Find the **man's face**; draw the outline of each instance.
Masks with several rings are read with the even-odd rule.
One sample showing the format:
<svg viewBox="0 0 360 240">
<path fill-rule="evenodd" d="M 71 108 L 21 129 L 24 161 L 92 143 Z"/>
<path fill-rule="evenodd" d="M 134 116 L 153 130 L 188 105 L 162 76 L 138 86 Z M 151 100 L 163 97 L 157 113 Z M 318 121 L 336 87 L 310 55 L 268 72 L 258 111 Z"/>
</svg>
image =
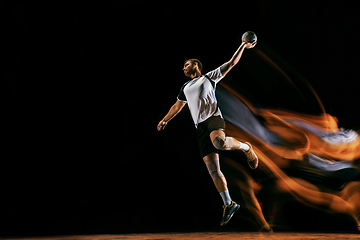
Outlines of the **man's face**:
<svg viewBox="0 0 360 240">
<path fill-rule="evenodd" d="M 188 61 L 186 61 L 183 68 L 183 71 L 186 77 L 190 77 L 191 75 L 195 70 L 194 68 L 194 64 L 192 62 Z"/>
</svg>

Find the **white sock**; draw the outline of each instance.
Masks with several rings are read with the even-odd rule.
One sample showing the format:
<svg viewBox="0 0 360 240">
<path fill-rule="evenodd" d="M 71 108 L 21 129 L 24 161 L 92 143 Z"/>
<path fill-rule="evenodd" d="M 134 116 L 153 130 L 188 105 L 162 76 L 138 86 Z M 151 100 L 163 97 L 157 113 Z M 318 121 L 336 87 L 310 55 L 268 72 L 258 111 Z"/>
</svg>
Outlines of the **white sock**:
<svg viewBox="0 0 360 240">
<path fill-rule="evenodd" d="M 238 142 L 240 143 L 240 147 L 237 149 L 241 149 L 243 151 L 248 151 L 250 149 L 249 145 L 248 145 L 244 143 Z"/>
<path fill-rule="evenodd" d="M 230 191 L 226 190 L 220 193 L 220 194 L 224 203 L 224 205 L 231 205 L 232 201 L 231 196 L 230 198 L 229 192 Z"/>
</svg>

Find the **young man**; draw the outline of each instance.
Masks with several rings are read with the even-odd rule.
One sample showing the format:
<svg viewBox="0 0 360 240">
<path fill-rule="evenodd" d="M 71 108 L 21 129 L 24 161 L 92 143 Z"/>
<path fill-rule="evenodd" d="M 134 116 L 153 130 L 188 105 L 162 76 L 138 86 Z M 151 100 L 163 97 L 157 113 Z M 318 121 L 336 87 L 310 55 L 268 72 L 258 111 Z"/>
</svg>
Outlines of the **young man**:
<svg viewBox="0 0 360 240">
<path fill-rule="evenodd" d="M 221 226 L 226 225 L 233 215 L 240 207 L 240 206 L 231 199 L 227 186 L 226 180 L 220 169 L 218 150 L 241 150 L 246 154 L 250 168 L 255 169 L 258 165 L 258 159 L 249 143 L 243 143 L 231 137 L 226 136 L 224 131 L 225 125 L 221 112 L 217 105 L 217 100 L 215 96 L 215 91 L 216 85 L 239 61 L 243 53 L 244 49 L 249 49 L 255 46 L 257 42 L 249 43 L 243 42 L 231 59 L 216 69 L 203 75 L 201 74 L 202 66 L 201 62 L 196 59 L 190 59 L 185 61 L 183 69 L 184 75 L 192 79 L 182 86 L 176 102 L 170 109 L 164 118 L 157 124 L 157 131 L 163 130 L 171 119 L 177 115 L 188 102 L 191 115 L 197 129 L 198 142 L 201 154 L 216 188 L 220 194 L 224 203 L 223 217 L 220 223 Z"/>
</svg>

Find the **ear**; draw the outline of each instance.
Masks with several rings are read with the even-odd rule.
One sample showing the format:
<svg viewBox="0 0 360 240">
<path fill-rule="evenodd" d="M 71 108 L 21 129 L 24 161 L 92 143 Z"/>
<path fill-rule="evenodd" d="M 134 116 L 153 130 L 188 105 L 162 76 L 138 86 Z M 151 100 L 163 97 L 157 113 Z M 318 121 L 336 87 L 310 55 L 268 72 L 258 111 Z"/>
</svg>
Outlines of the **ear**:
<svg viewBox="0 0 360 240">
<path fill-rule="evenodd" d="M 193 63 L 194 67 L 194 68 L 198 68 L 198 63 L 196 62 Z"/>
</svg>

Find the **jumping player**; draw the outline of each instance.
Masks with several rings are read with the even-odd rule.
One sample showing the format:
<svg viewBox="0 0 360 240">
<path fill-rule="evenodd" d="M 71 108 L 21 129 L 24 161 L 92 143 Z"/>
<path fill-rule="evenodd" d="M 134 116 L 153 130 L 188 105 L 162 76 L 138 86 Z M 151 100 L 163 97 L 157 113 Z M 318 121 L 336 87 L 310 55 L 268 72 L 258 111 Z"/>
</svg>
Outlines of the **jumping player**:
<svg viewBox="0 0 360 240">
<path fill-rule="evenodd" d="M 245 49 L 253 48 L 257 42 L 249 43 L 243 42 L 230 60 L 214 70 L 202 75 L 202 65 L 200 61 L 196 59 L 190 59 L 184 62 L 183 71 L 186 77 L 190 77 L 192 79 L 183 85 L 177 97 L 177 100 L 163 119 L 157 124 L 157 131 L 163 130 L 171 119 L 177 115 L 187 103 L 194 123 L 197 130 L 198 142 L 201 154 L 211 177 L 224 203 L 223 210 L 223 216 L 220 225 L 223 226 L 231 219 L 233 214 L 241 207 L 231 199 L 227 186 L 226 180 L 220 169 L 219 158 L 219 150 L 241 150 L 246 154 L 250 168 L 255 169 L 258 165 L 258 159 L 250 143 L 243 143 L 231 137 L 224 135 L 225 123 L 222 117 L 220 110 L 217 105 L 217 100 L 215 96 L 215 91 L 216 85 L 239 61 Z"/>
</svg>

